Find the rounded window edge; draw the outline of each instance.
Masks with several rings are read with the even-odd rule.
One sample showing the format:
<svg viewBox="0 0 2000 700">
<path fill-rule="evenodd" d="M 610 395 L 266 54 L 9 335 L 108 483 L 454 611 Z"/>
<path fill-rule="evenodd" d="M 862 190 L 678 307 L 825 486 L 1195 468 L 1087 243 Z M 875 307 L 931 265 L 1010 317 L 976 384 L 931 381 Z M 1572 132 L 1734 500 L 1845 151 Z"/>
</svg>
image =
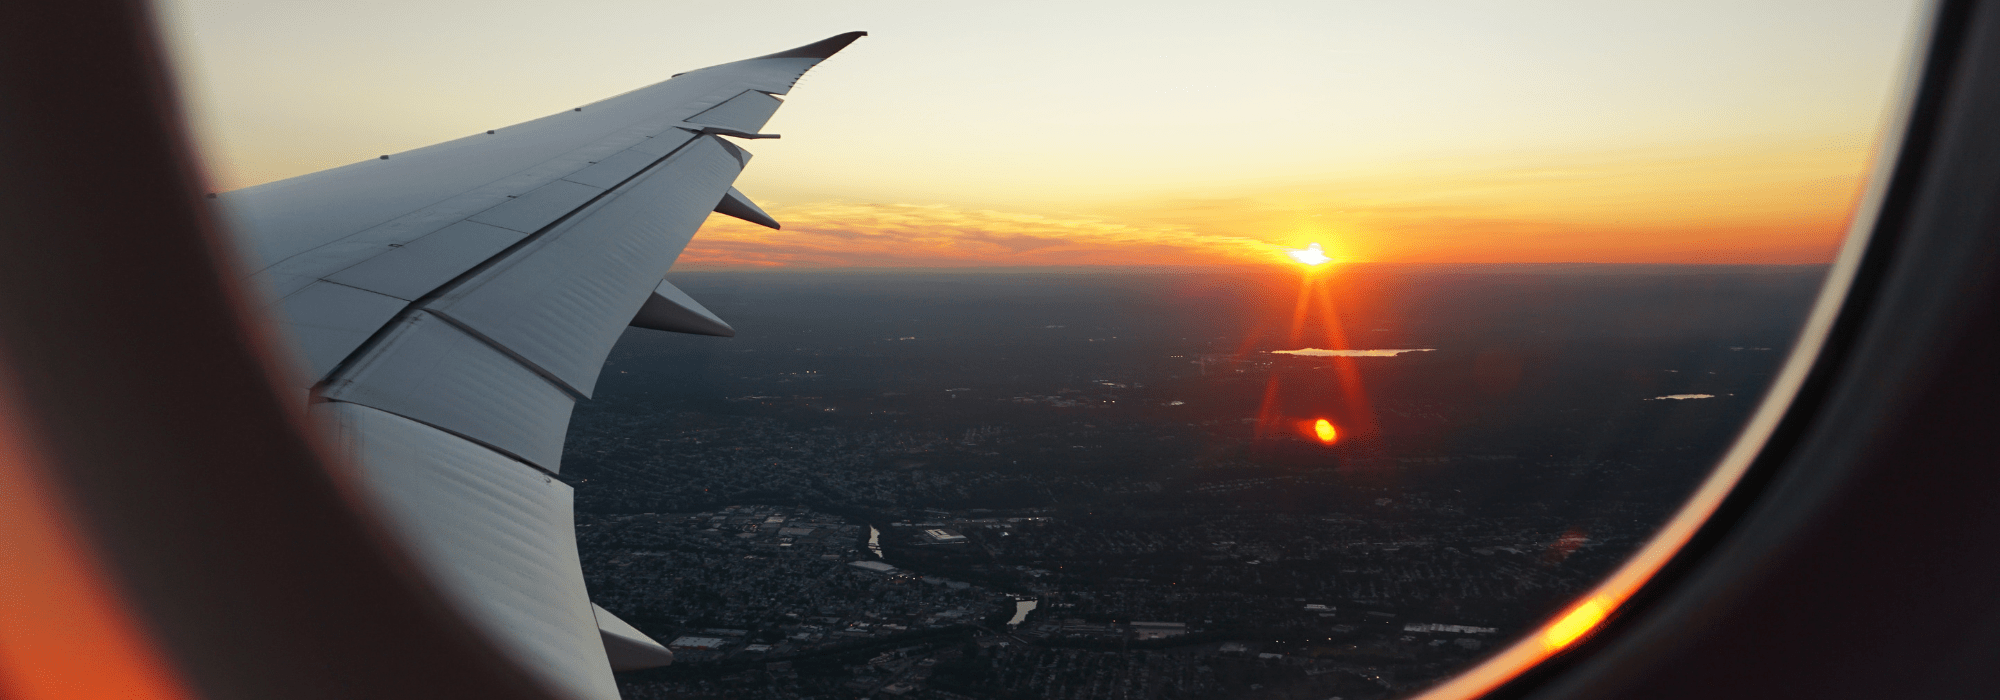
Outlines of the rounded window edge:
<svg viewBox="0 0 2000 700">
<path fill-rule="evenodd" d="M 1908 39 L 1899 88 L 1887 109 L 1863 194 L 1857 202 L 1841 244 L 1789 354 L 1747 422 L 1701 484 L 1649 540 L 1605 578 L 1505 648 L 1462 671 L 1408 697 L 1417 700 L 1449 700 L 1575 693 L 1583 665 L 1607 661 L 1609 647 L 1657 617 L 1727 536 L 1739 534 L 1753 506 L 1782 472 L 1795 471 L 1803 443 L 1813 439 L 1814 424 L 1828 409 L 1828 394 L 1860 372 L 1850 358 L 1878 311 L 1877 296 L 1893 274 L 1892 259 L 1908 242 L 1902 232 L 1933 151 L 1948 99 L 1964 89 L 1961 60 L 1967 42 L 1998 37 L 1975 36 L 1970 16 L 1978 3 L 1959 0 L 1933 0 Z"/>
</svg>

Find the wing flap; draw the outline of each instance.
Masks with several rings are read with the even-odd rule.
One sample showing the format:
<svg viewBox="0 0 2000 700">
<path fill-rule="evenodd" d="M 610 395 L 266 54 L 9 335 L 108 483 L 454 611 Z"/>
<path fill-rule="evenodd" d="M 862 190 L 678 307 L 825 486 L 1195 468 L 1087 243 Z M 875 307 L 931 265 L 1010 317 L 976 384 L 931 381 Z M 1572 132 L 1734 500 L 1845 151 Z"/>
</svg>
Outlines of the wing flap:
<svg viewBox="0 0 2000 700">
<path fill-rule="evenodd" d="M 588 602 L 575 547 L 571 487 L 527 466 L 417 422 L 351 403 L 331 402 L 317 405 L 314 412 L 334 424 L 336 440 L 364 469 L 366 493 L 445 594 L 524 668 L 562 696 L 579 700 L 617 700 L 618 696 L 593 606 Z"/>
<path fill-rule="evenodd" d="M 403 417 L 461 436 L 552 473 L 559 471 L 561 449 L 574 399 L 553 383 L 493 347 L 432 313 L 416 313 L 398 322 L 380 345 L 363 355 L 321 390 L 327 399 L 364 405 Z"/>
</svg>

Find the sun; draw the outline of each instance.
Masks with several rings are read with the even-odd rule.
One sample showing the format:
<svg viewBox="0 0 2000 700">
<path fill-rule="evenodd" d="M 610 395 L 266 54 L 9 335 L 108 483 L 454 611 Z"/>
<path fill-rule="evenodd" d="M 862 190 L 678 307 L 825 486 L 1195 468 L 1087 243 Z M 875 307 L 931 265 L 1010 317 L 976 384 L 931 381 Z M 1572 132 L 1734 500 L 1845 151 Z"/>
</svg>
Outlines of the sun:
<svg viewBox="0 0 2000 700">
<path fill-rule="evenodd" d="M 1303 250 L 1287 250 L 1287 255 L 1297 262 L 1309 266 L 1316 266 L 1332 261 L 1330 257 L 1326 256 L 1320 243 L 1312 242 Z"/>
</svg>

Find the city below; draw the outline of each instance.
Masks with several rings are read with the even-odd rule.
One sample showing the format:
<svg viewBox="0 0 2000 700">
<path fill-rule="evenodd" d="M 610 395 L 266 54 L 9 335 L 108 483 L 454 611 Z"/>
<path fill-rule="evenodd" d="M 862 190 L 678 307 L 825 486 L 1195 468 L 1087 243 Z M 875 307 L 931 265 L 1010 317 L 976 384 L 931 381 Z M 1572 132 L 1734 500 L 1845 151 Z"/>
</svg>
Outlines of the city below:
<svg viewBox="0 0 2000 700">
<path fill-rule="evenodd" d="M 631 331 L 613 354 L 596 400 L 576 410 L 562 476 L 577 489 L 577 538 L 592 599 L 675 650 L 674 666 L 619 675 L 624 698 L 1382 698 L 1421 688 L 1456 672 L 1552 614 L 1643 542 L 1694 486 L 1749 412 L 1780 359 L 1824 268 L 1627 266 L 1352 267 L 1313 288 L 1339 304 L 1298 322 L 1304 281 L 1275 274 L 679 274 L 674 280 L 740 329 L 731 340 Z M 1371 353 L 1296 352 L 1324 348 L 1407 350 Z"/>
</svg>

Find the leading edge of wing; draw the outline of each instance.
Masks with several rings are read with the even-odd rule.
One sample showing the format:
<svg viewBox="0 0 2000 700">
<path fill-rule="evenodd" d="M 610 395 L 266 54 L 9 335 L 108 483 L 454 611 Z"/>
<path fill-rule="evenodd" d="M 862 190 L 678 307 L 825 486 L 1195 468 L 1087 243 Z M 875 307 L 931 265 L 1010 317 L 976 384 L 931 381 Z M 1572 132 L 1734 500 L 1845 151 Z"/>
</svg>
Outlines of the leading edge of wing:
<svg viewBox="0 0 2000 700">
<path fill-rule="evenodd" d="M 540 119 L 370 161 L 218 195 L 215 200 L 236 231 L 254 245 L 252 285 L 269 294 L 271 315 L 288 327 L 310 366 L 310 381 L 317 382 L 417 298 L 599 198 L 608 188 L 689 143 L 691 131 L 732 135 L 760 130 L 799 76 L 864 33 L 852 32 L 777 54 L 718 65 Z"/>
<path fill-rule="evenodd" d="M 833 55 L 860 38 L 869 34 L 864 31 L 853 31 L 831 37 L 803 46 L 780 52 L 758 57 L 760 59 L 787 58 L 800 58 L 823 59 Z"/>
</svg>

